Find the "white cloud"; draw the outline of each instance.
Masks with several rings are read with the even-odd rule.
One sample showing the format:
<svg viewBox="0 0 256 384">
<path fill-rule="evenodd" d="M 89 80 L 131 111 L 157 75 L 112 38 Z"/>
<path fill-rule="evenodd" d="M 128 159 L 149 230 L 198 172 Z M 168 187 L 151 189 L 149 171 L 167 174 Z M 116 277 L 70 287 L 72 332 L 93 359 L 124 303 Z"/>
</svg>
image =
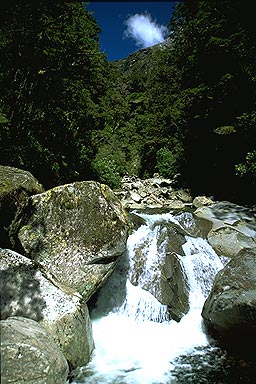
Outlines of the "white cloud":
<svg viewBox="0 0 256 384">
<path fill-rule="evenodd" d="M 137 46 L 141 48 L 145 48 L 161 42 L 165 39 L 167 32 L 167 27 L 157 24 L 157 22 L 153 20 L 150 14 L 144 13 L 146 14 L 136 14 L 128 18 L 124 23 L 126 25 L 126 29 L 124 32 L 124 37 L 130 38 L 134 39 Z"/>
</svg>

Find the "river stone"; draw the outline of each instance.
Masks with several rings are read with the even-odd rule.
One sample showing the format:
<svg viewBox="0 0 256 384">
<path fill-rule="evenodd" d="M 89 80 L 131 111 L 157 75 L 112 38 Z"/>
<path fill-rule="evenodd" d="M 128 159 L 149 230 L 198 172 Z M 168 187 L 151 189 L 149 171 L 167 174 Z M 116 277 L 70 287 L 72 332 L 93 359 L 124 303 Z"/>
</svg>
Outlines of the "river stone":
<svg viewBox="0 0 256 384">
<path fill-rule="evenodd" d="M 174 180 L 166 179 L 157 174 L 152 178 L 141 180 L 139 178 L 132 176 L 124 176 L 121 185 L 121 190 L 115 190 L 115 195 L 120 196 L 123 206 L 128 210 L 142 210 L 150 208 L 152 211 L 178 210 L 184 209 L 187 205 L 191 205 L 192 198 L 190 195 L 188 190 L 173 190 L 173 186 Z"/>
<path fill-rule="evenodd" d="M 53 281 L 48 280 L 43 270 L 40 270 L 40 263 L 36 264 L 29 259 L 13 251 L 4 249 L 0 249 L 0 258 L 1 262 L 0 266 L 1 296 L 1 319 L 5 319 L 11 316 L 22 316 L 39 322 L 49 333 L 60 347 L 62 351 L 69 363 L 70 367 L 75 367 L 88 363 L 94 346 L 92 335 L 92 330 L 87 305 L 81 301 L 78 293 L 65 292 L 55 286 Z"/>
<path fill-rule="evenodd" d="M 140 216 L 133 212 L 128 212 L 128 216 L 133 228 L 137 230 L 141 225 L 146 225 L 146 220 Z"/>
<path fill-rule="evenodd" d="M 179 201 L 180 200 L 185 203 L 190 203 L 192 202 L 192 198 L 188 190 L 185 190 L 181 189 L 177 191 L 176 192 L 176 197 Z"/>
<path fill-rule="evenodd" d="M 212 204 L 215 202 L 212 199 L 205 196 L 199 196 L 195 197 L 192 203 L 192 205 L 196 208 L 202 207 L 203 206 L 207 206 Z"/>
<path fill-rule="evenodd" d="M 244 249 L 231 259 L 229 263 L 217 274 L 210 294 L 203 307 L 202 314 L 207 330 L 221 345 L 230 350 L 241 355 L 251 355 L 255 358 L 256 354 L 256 347 L 255 343 L 256 337 L 256 252 L 248 249 Z"/>
<path fill-rule="evenodd" d="M 207 227 L 206 223 L 208 222 L 208 231 L 207 236 L 208 241 L 215 251 L 221 256 L 232 257 L 238 253 L 241 249 L 245 248 L 256 249 L 256 218 L 248 208 L 224 201 L 225 202 L 219 202 L 210 206 L 198 208 L 194 213 L 195 217 L 198 219 L 203 220 L 205 229 Z"/>
<path fill-rule="evenodd" d="M 157 231 L 157 238 L 154 250 L 158 256 L 150 268 L 150 272 L 151 276 L 150 281 L 144 273 L 148 260 L 148 254 L 153 251 L 151 247 L 154 242 L 150 237 L 145 237 L 141 242 L 136 245 L 134 256 L 132 260 L 133 268 L 129 275 L 130 282 L 136 286 L 139 284 L 142 288 L 148 291 L 162 304 L 168 306 L 168 311 L 174 321 L 180 321 L 183 316 L 189 311 L 189 293 L 186 275 L 183 273 L 183 269 L 180 262 L 180 258 L 184 253 L 182 246 L 186 241 L 185 237 L 186 231 L 176 224 L 161 219 L 155 222 L 154 226 Z"/>
<path fill-rule="evenodd" d="M 180 321 L 183 316 L 189 311 L 189 292 L 187 278 L 183 271 L 180 261 L 180 258 L 185 255 L 182 246 L 186 241 L 185 237 L 187 234 L 186 230 L 181 228 L 180 226 L 172 222 L 161 223 L 159 227 L 158 246 L 159 251 L 163 250 L 164 247 L 165 258 L 161 270 L 161 281 L 160 279 L 161 287 L 161 297 L 159 297 L 161 303 L 167 305 L 172 318 L 176 321 Z"/>
<path fill-rule="evenodd" d="M 120 202 L 108 186 L 92 181 L 84 181 L 59 186 L 30 198 L 27 205 L 24 209 L 19 226 L 18 237 L 22 252 L 27 256 L 41 263 L 47 273 L 51 274 L 60 284 L 79 292 L 86 302 L 102 284 L 113 270 L 116 260 L 126 249 L 126 243 L 128 235 L 129 223 L 127 216 Z"/>
<path fill-rule="evenodd" d="M 38 193 L 42 193 L 44 190 L 37 180 L 30 172 L 12 167 L 0 165 L 0 240 L 0 246 L 9 248 L 11 244 L 9 237 L 9 227 L 16 214 L 18 210 L 25 202 L 29 195 L 30 196 Z"/>
<path fill-rule="evenodd" d="M 168 305 L 168 310 L 171 316 L 175 321 L 179 322 L 184 315 L 189 311 L 189 289 L 187 279 L 183 271 L 180 261 L 180 256 L 173 252 L 166 255 L 165 261 L 163 266 L 161 284 L 162 299 L 162 303 Z"/>
<path fill-rule="evenodd" d="M 251 237 L 246 235 L 242 232 L 231 226 L 227 225 L 220 227 L 210 231 L 208 235 L 208 241 L 217 254 L 224 256 L 230 257 L 234 257 L 239 251 L 245 248 L 250 248 L 256 250 L 256 241 Z"/>
<path fill-rule="evenodd" d="M 177 224 L 172 222 L 164 221 L 162 222 L 156 222 L 154 226 L 158 225 L 159 227 L 158 246 L 160 250 L 164 243 L 165 252 L 166 254 L 170 254 L 173 252 L 183 256 L 184 254 L 185 256 L 182 246 L 186 241 L 186 240 L 185 236 L 188 235 L 188 232 Z"/>
<path fill-rule="evenodd" d="M 168 209 L 173 210 L 181 210 L 185 208 L 185 206 L 186 208 L 185 203 L 181 202 L 183 201 L 177 200 L 168 200 L 168 199 L 162 204 L 167 208 L 168 206 Z"/>
<path fill-rule="evenodd" d="M 141 200 L 142 199 L 140 195 L 137 193 L 133 191 L 132 191 L 130 195 L 131 199 L 137 203 L 139 203 Z"/>
<path fill-rule="evenodd" d="M 68 367 L 67 361 L 61 351 L 43 327 L 35 321 L 27 318 L 19 317 L 11 317 L 0 322 L 1 330 L 1 384 L 14 383 L 25 384 L 29 383 L 38 384 L 63 384 L 67 383 Z"/>
</svg>

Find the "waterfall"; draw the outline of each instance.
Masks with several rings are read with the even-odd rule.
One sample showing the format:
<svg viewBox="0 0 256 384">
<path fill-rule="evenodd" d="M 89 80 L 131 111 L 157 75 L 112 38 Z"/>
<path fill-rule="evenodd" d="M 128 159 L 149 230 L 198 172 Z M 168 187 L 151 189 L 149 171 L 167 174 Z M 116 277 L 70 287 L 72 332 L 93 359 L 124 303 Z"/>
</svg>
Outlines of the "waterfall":
<svg viewBox="0 0 256 384">
<path fill-rule="evenodd" d="M 221 260 L 206 240 L 201 238 L 193 238 L 189 236 L 186 236 L 187 242 L 182 246 L 186 256 L 180 259 L 187 276 L 190 290 L 189 298 L 190 306 L 190 311 L 197 309 L 201 310 L 205 300 L 209 293 L 213 283 L 213 280 L 218 271 L 223 267 Z"/>
<path fill-rule="evenodd" d="M 209 345 L 207 339 L 202 329 L 201 312 L 203 304 L 211 288 L 215 275 L 222 266 L 220 259 L 205 239 L 186 235 L 185 242 L 182 246 L 184 255 L 176 255 L 189 285 L 189 310 L 179 323 L 170 318 L 167 307 L 155 298 L 156 291 L 155 287 L 161 279 L 161 266 L 165 257 L 165 240 L 159 238 L 164 232 L 160 230 L 165 224 L 172 223 L 183 229 L 187 230 L 191 224 L 186 219 L 186 229 L 181 223 L 180 217 L 169 213 L 158 215 L 140 215 L 146 220 L 146 224 L 141 226 L 129 236 L 127 245 L 128 253 L 119 260 L 116 270 L 100 293 L 95 308 L 91 313 L 95 348 L 91 361 L 87 366 L 80 369 L 72 383 L 101 384 L 168 384 L 172 381 L 172 371 L 175 365 L 175 358 L 188 353 L 193 353 L 196 347 Z"/>
</svg>

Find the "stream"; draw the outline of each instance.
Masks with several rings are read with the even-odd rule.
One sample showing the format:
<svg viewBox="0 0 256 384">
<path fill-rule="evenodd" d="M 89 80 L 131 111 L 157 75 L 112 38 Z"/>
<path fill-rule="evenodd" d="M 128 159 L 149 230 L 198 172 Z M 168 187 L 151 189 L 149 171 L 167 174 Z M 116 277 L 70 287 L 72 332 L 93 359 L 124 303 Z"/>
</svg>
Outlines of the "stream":
<svg viewBox="0 0 256 384">
<path fill-rule="evenodd" d="M 88 365 L 77 370 L 73 375 L 72 384 L 148 384 L 191 383 L 195 384 L 204 383 L 237 383 L 236 363 L 226 361 L 225 354 L 209 342 L 203 328 L 201 313 L 204 302 L 210 291 L 215 275 L 223 266 L 222 262 L 206 240 L 200 237 L 186 235 L 184 244 L 182 244 L 183 255 L 177 255 L 189 288 L 189 309 L 179 322 L 171 319 L 166 305 L 160 303 L 154 296 L 155 283 L 161 280 L 161 266 L 166 255 L 166 245 L 168 230 L 163 240 L 164 227 L 171 223 L 187 230 L 194 225 L 192 215 L 182 216 L 169 213 L 161 214 L 140 214 L 146 222 L 129 236 L 127 244 L 127 253 L 119 258 L 114 272 L 105 285 L 100 291 L 91 308 L 91 315 L 95 348 L 91 360 Z M 138 255 L 144 262 L 139 264 Z M 159 239 L 161 235 L 161 246 L 159 246 Z M 244 383 L 251 381 L 240 381 Z"/>
</svg>

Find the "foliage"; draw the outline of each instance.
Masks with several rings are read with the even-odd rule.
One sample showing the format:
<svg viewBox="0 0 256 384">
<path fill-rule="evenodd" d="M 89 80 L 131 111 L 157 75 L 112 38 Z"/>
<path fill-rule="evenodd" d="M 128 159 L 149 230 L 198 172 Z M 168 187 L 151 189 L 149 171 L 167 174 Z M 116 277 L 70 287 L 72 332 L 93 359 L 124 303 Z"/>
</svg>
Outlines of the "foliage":
<svg viewBox="0 0 256 384">
<path fill-rule="evenodd" d="M 176 149 L 176 153 L 172 151 L 166 147 L 163 147 L 158 150 L 156 155 L 157 161 L 157 165 L 156 167 L 159 173 L 164 176 L 168 177 L 172 177 L 179 173 L 180 168 L 179 165 L 180 158 L 180 154 Z"/>
<path fill-rule="evenodd" d="M 248 177 L 252 179 L 252 183 L 255 184 L 256 182 L 256 151 L 252 151 L 254 152 L 250 152 L 246 155 L 245 162 L 240 164 L 236 165 L 236 168 L 237 174 L 243 177 Z"/>
<path fill-rule="evenodd" d="M 256 63 L 256 27 L 252 5 L 248 3 L 245 7 L 241 0 L 209 1 L 178 1 L 172 18 L 169 23 L 170 35 L 163 44 L 140 50 L 120 61 L 109 63 L 99 49 L 98 36 L 100 29 L 92 15 L 80 1 L 24 1 L 12 0 L 2 9 L 0 28 L 0 48 L 3 59 L 0 66 L 1 96 L 0 125 L 1 132 L 1 155 L 3 163 L 29 169 L 46 186 L 76 180 L 92 178 L 116 188 L 125 174 L 146 177 L 158 172 L 167 177 L 172 177 L 177 173 L 181 174 L 180 181 L 194 192 L 215 195 L 217 199 L 226 199 L 244 203 L 255 203 L 255 189 Z"/>
<path fill-rule="evenodd" d="M 94 168 L 98 179 L 103 183 L 107 184 L 112 188 L 116 188 L 120 187 L 121 182 L 121 178 L 120 174 L 122 171 L 122 164 L 120 164 L 120 159 L 124 163 L 123 153 L 119 150 L 115 150 L 110 146 L 108 147 L 101 147 L 95 158 L 94 163 Z"/>
<path fill-rule="evenodd" d="M 98 35 L 100 30 L 95 20 L 83 7 L 80 2 L 74 1 L 33 2 L 28 0 L 24 2 L 13 1 L 2 11 L 1 22 L 1 44 L 3 61 L 1 67 L 1 96 L 4 106 L 4 112 L 10 122 L 10 130 L 1 133 L 4 149 L 2 161 L 7 164 L 30 169 L 46 186 L 71 180 L 91 177 L 91 161 L 94 151 L 91 145 L 91 132 L 97 128 L 98 104 L 106 82 L 107 63 L 104 55 L 99 52 Z"/>
</svg>

